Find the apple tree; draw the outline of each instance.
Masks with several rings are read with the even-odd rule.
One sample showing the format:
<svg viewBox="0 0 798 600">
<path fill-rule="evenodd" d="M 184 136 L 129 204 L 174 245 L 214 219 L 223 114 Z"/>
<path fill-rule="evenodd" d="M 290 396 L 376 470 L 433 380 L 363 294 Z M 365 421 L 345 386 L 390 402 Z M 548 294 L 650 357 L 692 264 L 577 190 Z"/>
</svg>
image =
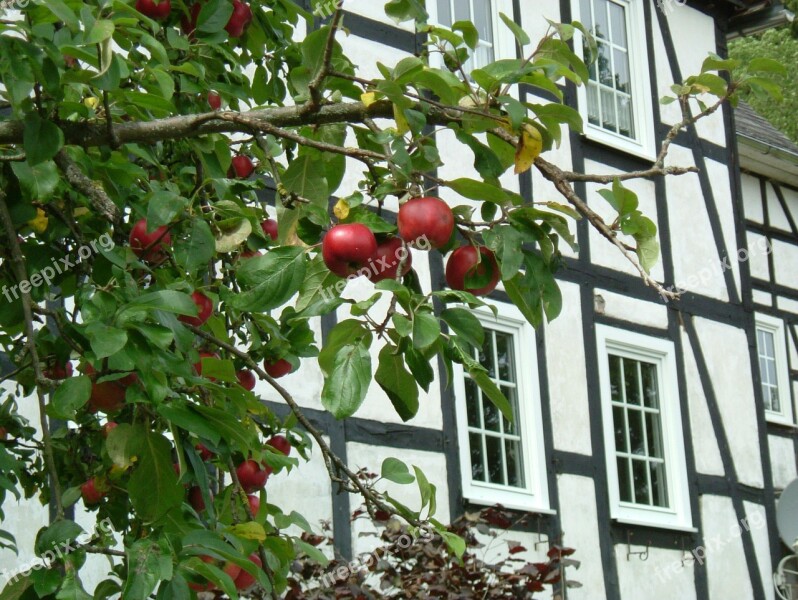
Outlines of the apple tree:
<svg viewBox="0 0 798 600">
<path fill-rule="evenodd" d="M 186 598 L 199 592 L 276 597 L 285 591 L 296 559 L 325 562 L 301 508 L 270 503 L 268 477 L 319 454 L 337 489 L 359 495 L 372 518 L 398 518 L 411 533 L 430 528 L 447 554 L 457 560 L 467 548 L 461 535 L 435 519 L 435 482 L 395 458 L 385 462 L 381 479 L 368 479 L 337 456 L 281 378 L 298 369 L 320 369 L 325 378 L 320 404 L 338 420 L 356 415 L 370 387 L 384 390 L 401 419 L 411 420 L 419 408 L 419 392 L 433 385 L 432 360 L 462 367 L 509 420 L 510 404 L 473 356 L 484 335 L 470 311 L 501 282 L 508 296 L 535 327 L 560 313 L 561 297 L 555 277 L 562 242 L 575 248 L 574 221 L 583 218 L 621 252 L 665 299 L 676 296 L 648 275 L 658 256 L 656 229 L 623 181 L 693 172 L 695 168 L 666 165 L 669 146 L 678 133 L 752 85 L 768 89 L 767 73 L 778 67 L 762 60 L 736 79 L 737 63 L 710 56 L 700 74 L 672 87 L 682 112 L 651 169 L 618 176 L 569 172 L 546 160 L 545 154 L 582 125 L 580 114 L 563 102 L 565 88 L 586 82 L 597 45 L 582 25 L 551 23 L 547 36 L 533 42 L 513 20 L 502 14 L 507 34 L 516 37 L 518 56 L 465 72 L 479 39 L 474 24 L 460 21 L 449 30 L 430 25 L 420 0 L 389 0 L 384 11 L 396 21 L 413 21 L 427 41 L 424 54 L 377 66 L 380 77 L 364 78 L 356 60 L 345 54 L 346 6 L 314 1 L 313 8 L 329 17 L 315 29 L 313 16 L 290 0 L 36 0 L 9 7 L 0 23 L 0 241 L 0 340 L 9 363 L 0 410 L 0 502 L 34 498 L 52 508 L 54 519 L 36 537 L 35 550 L 48 564 L 14 579 L 5 592 L 14 598 L 89 598 L 80 575 L 88 554 L 103 554 L 112 566 L 93 597 Z M 535 168 L 562 197 L 531 200 L 501 186 L 501 175 Z M 473 174 L 446 180 L 436 174 L 447 158 L 439 152 L 436 133 L 447 131 L 473 163 Z M 412 267 L 427 251 L 448 254 L 445 288 L 429 289 Z M 600 195 L 618 215 L 608 222 L 574 192 L 574 181 L 606 184 Z M 72 515 L 78 502 L 111 526 L 86 541 Z M 341 293 L 347 277 L 369 279 L 374 295 L 358 302 Z M 254 390 L 258 381 L 272 389 L 291 415 L 281 419 Z M 400 504 L 390 486 L 417 483 L 422 506 Z M 337 311 L 349 314 L 319 340 L 314 324 Z M 15 537 L 0 529 L 0 546 L 16 549 Z"/>
</svg>

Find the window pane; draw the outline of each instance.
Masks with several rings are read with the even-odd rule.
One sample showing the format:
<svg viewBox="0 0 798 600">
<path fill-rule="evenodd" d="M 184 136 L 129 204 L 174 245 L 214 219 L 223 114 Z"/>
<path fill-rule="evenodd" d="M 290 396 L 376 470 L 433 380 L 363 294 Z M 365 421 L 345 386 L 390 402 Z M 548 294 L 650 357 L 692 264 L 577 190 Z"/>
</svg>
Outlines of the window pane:
<svg viewBox="0 0 798 600">
<path fill-rule="evenodd" d="M 580 19 L 581 23 L 585 26 L 588 31 L 592 30 L 593 22 L 591 12 L 591 0 L 580 0 Z"/>
<path fill-rule="evenodd" d="M 615 96 L 613 92 L 604 90 L 601 90 L 602 123 L 603 128 L 616 132 L 617 132 L 615 109 Z"/>
<path fill-rule="evenodd" d="M 640 392 L 638 385 L 638 365 L 641 364 L 637 361 L 626 359 L 624 362 L 624 381 L 626 396 L 626 403 L 632 405 L 641 405 Z"/>
<path fill-rule="evenodd" d="M 632 105 L 631 101 L 628 97 L 618 95 L 618 125 L 619 133 L 627 137 L 634 137 L 635 133 L 632 112 Z"/>
<path fill-rule="evenodd" d="M 767 360 L 767 372 L 768 382 L 772 385 L 778 385 L 778 380 L 777 375 L 776 364 L 774 360 Z"/>
<path fill-rule="evenodd" d="M 763 332 L 764 354 L 769 357 L 775 358 L 774 343 L 774 335 L 770 332 Z"/>
<path fill-rule="evenodd" d="M 453 24 L 451 11 L 450 0 L 437 0 L 438 16 L 438 24 L 443 25 L 441 26 L 449 27 Z"/>
<path fill-rule="evenodd" d="M 469 436 L 471 463 L 472 479 L 476 481 L 485 481 L 485 476 L 483 464 L 482 436 L 478 434 L 472 433 Z"/>
<path fill-rule="evenodd" d="M 471 427 L 480 428 L 479 388 L 471 378 L 466 377 L 465 382 L 466 401 L 468 425 Z"/>
<path fill-rule="evenodd" d="M 513 369 L 514 360 L 512 348 L 512 337 L 506 334 L 498 333 L 496 335 L 497 352 L 499 371 L 499 379 L 508 382 L 514 382 L 515 380 Z"/>
<path fill-rule="evenodd" d="M 629 432 L 629 437 L 632 454 L 646 456 L 643 429 L 643 413 L 638 410 L 629 409 L 627 413 Z"/>
<path fill-rule="evenodd" d="M 780 403 L 778 391 L 778 387 L 771 387 L 770 390 L 770 410 L 777 412 L 781 411 L 780 407 Z"/>
<path fill-rule="evenodd" d="M 594 0 L 594 6 L 595 28 L 594 32 L 597 37 L 606 39 L 608 36 L 609 27 L 607 13 L 607 0 Z"/>
<path fill-rule="evenodd" d="M 658 399 L 658 387 L 656 365 L 648 363 L 641 363 L 642 384 L 643 390 L 644 405 L 650 408 L 658 408 L 659 404 Z"/>
<path fill-rule="evenodd" d="M 609 360 L 610 379 L 611 387 L 611 397 L 614 402 L 622 402 L 621 385 L 622 360 L 620 356 L 610 355 Z"/>
<path fill-rule="evenodd" d="M 617 452 L 621 452 L 628 453 L 628 449 L 626 441 L 626 423 L 624 414 L 625 410 L 621 407 L 615 406 L 613 408 L 613 417 L 615 433 L 615 446 Z"/>
<path fill-rule="evenodd" d="M 509 402 L 512 408 L 514 416 L 518 417 L 519 413 L 517 401 L 517 396 L 514 388 L 503 386 L 502 385 L 501 390 Z M 508 421 L 502 416 L 503 430 L 505 434 L 516 435 L 516 424 Z"/>
<path fill-rule="evenodd" d="M 470 3 L 469 0 L 454 0 L 454 22 L 466 20 L 470 21 L 471 19 Z"/>
<path fill-rule="evenodd" d="M 668 501 L 667 484 L 665 473 L 665 466 L 661 463 L 650 463 L 651 473 L 651 480 L 653 499 L 654 505 L 660 507 L 668 507 L 669 505 Z"/>
<path fill-rule="evenodd" d="M 495 378 L 495 372 L 493 354 L 493 335 L 491 331 L 486 331 L 486 333 L 482 349 L 480 350 L 478 360 L 488 371 L 490 377 Z"/>
<path fill-rule="evenodd" d="M 473 0 L 474 14 L 474 23 L 479 33 L 479 38 L 484 41 L 492 43 L 493 37 L 490 0 Z"/>
<path fill-rule="evenodd" d="M 601 84 L 611 87 L 613 86 L 613 76 L 610 47 L 606 43 L 600 42 L 598 44 L 598 57 L 597 62 L 599 78 Z"/>
<path fill-rule="evenodd" d="M 499 411 L 491 401 L 487 398 L 483 398 L 484 429 L 486 430 L 498 432 L 500 431 L 500 415 Z"/>
<path fill-rule="evenodd" d="M 508 485 L 516 487 L 524 487 L 524 480 L 522 470 L 522 462 L 519 442 L 508 440 L 506 443 L 507 471 L 508 475 Z"/>
<path fill-rule="evenodd" d="M 648 455 L 651 457 L 664 458 L 662 439 L 659 415 L 655 413 L 646 413 L 646 429 L 648 444 Z"/>
<path fill-rule="evenodd" d="M 627 93 L 631 93 L 629 66 L 627 53 L 618 50 L 614 50 L 615 88 L 619 91 Z"/>
<path fill-rule="evenodd" d="M 761 355 L 759 358 L 759 365 L 761 377 L 763 385 L 767 385 L 767 384 L 771 383 L 768 377 L 767 359 Z"/>
<path fill-rule="evenodd" d="M 613 43 L 625 48 L 627 47 L 626 25 L 625 16 L 625 9 L 621 6 L 613 2 L 609 2 L 610 17 Z"/>
<path fill-rule="evenodd" d="M 635 497 L 634 503 L 649 505 L 648 484 L 648 463 L 643 460 L 632 460 L 633 474 L 633 478 Z"/>
<path fill-rule="evenodd" d="M 631 493 L 632 488 L 631 479 L 631 475 L 629 467 L 629 459 L 622 457 L 617 458 L 619 486 L 619 493 L 621 501 L 628 502 L 632 502 L 633 500 Z"/>
<path fill-rule="evenodd" d="M 485 436 L 486 447 L 488 459 L 489 477 L 489 482 L 499 484 L 505 484 L 502 454 L 502 445 L 500 437 L 490 436 Z"/>
</svg>

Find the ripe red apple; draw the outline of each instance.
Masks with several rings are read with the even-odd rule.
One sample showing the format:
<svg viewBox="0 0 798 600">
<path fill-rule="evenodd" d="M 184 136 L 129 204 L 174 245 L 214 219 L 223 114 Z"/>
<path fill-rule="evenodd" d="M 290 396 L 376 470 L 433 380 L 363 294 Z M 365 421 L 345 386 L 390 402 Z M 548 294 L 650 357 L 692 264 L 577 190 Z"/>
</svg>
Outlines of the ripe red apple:
<svg viewBox="0 0 798 600">
<path fill-rule="evenodd" d="M 4 441 L 7 440 L 8 434 L 6 427 L 0 427 L 0 441 Z"/>
<path fill-rule="evenodd" d="M 52 380 L 62 380 L 72 376 L 73 374 L 73 365 L 68 361 L 63 364 L 55 364 L 50 368 L 44 370 L 43 375 Z"/>
<path fill-rule="evenodd" d="M 202 376 L 202 358 L 212 358 L 219 359 L 219 354 L 202 351 L 199 354 L 200 358 L 199 362 L 195 363 L 193 366 L 196 373 L 200 376 Z M 216 379 L 211 377 L 210 380 L 215 381 Z"/>
<path fill-rule="evenodd" d="M 103 425 L 102 434 L 103 432 L 103 437 L 107 438 L 111 431 L 117 427 L 118 427 L 118 423 L 117 423 L 113 421 L 109 421 Z"/>
<path fill-rule="evenodd" d="M 413 198 L 401 206 L 398 213 L 397 221 L 400 237 L 413 247 L 425 249 L 443 247 L 449 242 L 454 228 L 454 216 L 450 207 L 442 199 L 435 197 Z M 426 237 L 429 246 L 423 241 Z"/>
<path fill-rule="evenodd" d="M 233 0 L 233 12 L 225 28 L 230 36 L 235 38 L 240 37 L 253 19 L 253 15 L 250 6 L 240 0 Z"/>
<path fill-rule="evenodd" d="M 107 493 L 98 489 L 95 478 L 91 478 L 80 486 L 81 494 L 85 505 L 93 505 L 98 504 Z"/>
<path fill-rule="evenodd" d="M 169 15 L 171 10 L 171 4 L 170 0 L 136 0 L 135 9 L 151 19 L 160 20 L 166 19 Z"/>
<path fill-rule="evenodd" d="M 274 449 L 286 456 L 289 455 L 292 447 L 290 443 L 287 438 L 281 435 L 275 435 L 265 443 L 270 446 Z"/>
<path fill-rule="evenodd" d="M 190 488 L 188 495 L 189 504 L 198 512 L 202 512 L 206 509 L 206 505 L 202 495 L 201 489 L 197 486 L 194 486 Z M 214 499 L 211 493 L 211 501 Z"/>
<path fill-rule="evenodd" d="M 496 287 L 500 278 L 500 270 L 493 252 L 486 247 L 480 246 L 479 250 L 471 245 L 461 247 L 454 251 L 448 260 L 445 273 L 446 282 L 452 289 L 467 291 L 477 296 L 490 294 Z M 467 288 L 466 280 L 474 277 L 489 277 L 489 281 L 484 286 L 477 288 Z"/>
<path fill-rule="evenodd" d="M 246 250 L 240 254 L 240 259 L 244 259 L 262 256 L 262 252 L 258 251 Z"/>
<path fill-rule="evenodd" d="M 240 591 L 247 589 L 255 583 L 255 578 L 246 571 L 242 569 L 234 582 L 236 589 Z M 258 554 L 252 553 L 249 557 L 250 561 L 255 564 L 258 568 L 262 568 L 262 562 Z"/>
<path fill-rule="evenodd" d="M 260 500 L 258 496 L 250 494 L 247 498 L 250 511 L 253 516 L 257 516 L 260 506 Z"/>
<path fill-rule="evenodd" d="M 141 219 L 135 223 L 131 231 L 129 238 L 130 247 L 136 255 L 146 261 L 159 262 L 164 259 L 164 246 L 168 246 L 172 243 L 170 234 L 165 226 L 160 226 L 150 233 L 147 230 L 147 223 L 146 219 Z"/>
<path fill-rule="evenodd" d="M 193 40 L 195 36 L 194 35 L 196 28 L 199 14 L 201 10 L 201 3 L 195 3 L 189 8 L 190 17 L 184 14 L 181 18 L 181 29 L 186 36 Z"/>
<path fill-rule="evenodd" d="M 215 111 L 220 110 L 222 102 L 221 98 L 218 93 L 214 92 L 209 92 L 208 97 L 208 103 L 211 109 Z"/>
<path fill-rule="evenodd" d="M 115 380 L 92 384 L 91 394 L 88 402 L 91 412 L 102 411 L 108 413 L 119 411 L 124 406 L 127 386 L 121 383 L 123 380 Z"/>
<path fill-rule="evenodd" d="M 214 457 L 214 453 L 208 449 L 205 445 L 201 443 L 196 443 L 195 447 L 200 457 L 203 461 L 207 461 L 212 459 Z"/>
<path fill-rule="evenodd" d="M 356 273 L 361 269 L 366 268 L 369 261 L 375 254 L 378 246 L 373 233 L 364 224 L 355 223 L 336 225 L 326 234 L 322 243 L 322 254 L 324 262 L 330 271 L 341 277 L 347 277 Z"/>
<path fill-rule="evenodd" d="M 285 376 L 293 371 L 293 367 L 290 362 L 284 359 L 280 359 L 275 361 L 269 361 L 267 358 L 264 362 L 264 371 L 272 377 L 276 379 Z"/>
<path fill-rule="evenodd" d="M 177 320 L 198 327 L 204 324 L 210 317 L 213 311 L 213 304 L 212 300 L 199 291 L 194 291 L 192 294 L 192 299 L 197 307 L 198 313 L 196 317 L 187 315 L 179 315 Z"/>
<path fill-rule="evenodd" d="M 409 272 L 412 266 L 412 257 L 409 251 L 404 247 L 401 238 L 392 237 L 378 245 L 377 249 L 374 255 L 370 260 L 370 270 L 367 276 L 374 283 L 387 279 L 396 279 L 397 273 L 401 260 L 405 255 L 402 271 L 402 276 Z"/>
<path fill-rule="evenodd" d="M 267 465 L 261 465 L 252 459 L 248 459 L 239 465 L 236 469 L 237 476 L 244 490 L 248 493 L 252 493 L 265 486 L 267 480 L 272 471 L 271 467 Z"/>
<path fill-rule="evenodd" d="M 276 220 L 272 219 L 267 219 L 261 222 L 261 227 L 265 235 L 270 237 L 275 242 L 278 238 L 278 224 Z"/>
<path fill-rule="evenodd" d="M 227 177 L 230 178 L 234 178 L 245 179 L 249 178 L 254 171 L 255 167 L 252 161 L 248 156 L 240 155 L 233 157 L 229 170 L 228 168 Z"/>
<path fill-rule="evenodd" d="M 238 380 L 240 385 L 246 390 L 251 391 L 255 388 L 257 380 L 254 373 L 250 370 L 241 370 L 236 372 L 236 376 Z"/>
</svg>

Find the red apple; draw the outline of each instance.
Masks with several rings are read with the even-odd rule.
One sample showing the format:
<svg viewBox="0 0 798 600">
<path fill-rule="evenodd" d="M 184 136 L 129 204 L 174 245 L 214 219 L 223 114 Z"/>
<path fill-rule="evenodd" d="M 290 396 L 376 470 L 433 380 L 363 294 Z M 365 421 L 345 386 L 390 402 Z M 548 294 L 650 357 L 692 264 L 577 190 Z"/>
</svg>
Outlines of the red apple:
<svg viewBox="0 0 798 600">
<path fill-rule="evenodd" d="M 293 371 L 293 367 L 290 362 L 284 359 L 280 359 L 275 361 L 269 361 L 267 358 L 264 362 L 264 371 L 272 377 L 276 379 L 285 376 Z"/>
<path fill-rule="evenodd" d="M 201 3 L 195 3 L 189 8 L 190 16 L 184 15 L 181 18 L 181 29 L 185 35 L 194 40 L 194 35 L 196 28 L 199 14 L 201 10 Z"/>
<path fill-rule="evenodd" d="M 215 584 L 209 581 L 205 582 L 207 583 L 202 584 L 191 582 L 188 583 L 189 588 L 195 591 L 200 592 L 204 592 L 211 591 L 215 589 Z M 216 561 L 212 557 L 205 555 L 199 557 L 201 561 L 210 565 Z"/>
<path fill-rule="evenodd" d="M 6 427 L 0 427 L 0 441 L 4 441 L 7 440 L 8 434 Z"/>
<path fill-rule="evenodd" d="M 208 103 L 211 109 L 215 111 L 220 110 L 222 102 L 221 98 L 218 93 L 214 92 L 209 92 L 208 97 Z"/>
<path fill-rule="evenodd" d="M 260 500 L 258 496 L 250 494 L 247 497 L 249 508 L 252 516 L 257 516 L 260 508 Z"/>
<path fill-rule="evenodd" d="M 200 358 L 199 362 L 194 364 L 194 369 L 198 375 L 202 376 L 202 358 L 210 358 L 219 359 L 219 354 L 202 351 L 199 354 Z M 208 378 L 212 381 L 215 381 L 215 378 Z"/>
<path fill-rule="evenodd" d="M 123 384 L 121 378 L 120 380 L 108 381 L 92 384 L 91 394 L 88 402 L 91 412 L 95 412 L 100 411 L 108 413 L 119 411 L 125 404 L 126 391 L 128 386 Z"/>
<path fill-rule="evenodd" d="M 98 489 L 96 482 L 96 478 L 91 478 L 80 486 L 81 494 L 85 505 L 93 505 L 98 504 L 107 493 Z"/>
<path fill-rule="evenodd" d="M 265 235 L 270 237 L 275 242 L 278 238 L 278 224 L 276 220 L 272 219 L 267 219 L 261 222 L 261 227 Z"/>
<path fill-rule="evenodd" d="M 236 589 L 240 591 L 247 589 L 255 583 L 255 578 L 246 571 L 242 569 L 240 573 L 234 581 Z M 262 568 L 262 562 L 258 554 L 253 553 L 249 556 L 249 560 L 260 568 Z"/>
<path fill-rule="evenodd" d="M 72 376 L 73 374 L 73 365 L 68 361 L 63 364 L 55 364 L 50 368 L 44 370 L 43 375 L 48 378 L 54 380 L 62 380 Z"/>
<path fill-rule="evenodd" d="M 240 258 L 243 259 L 251 258 L 256 257 L 263 256 L 262 252 L 258 251 L 246 250 L 240 254 Z"/>
<path fill-rule="evenodd" d="M 402 271 L 402 276 L 409 272 L 412 266 L 412 257 L 409 251 L 404 247 L 401 238 L 392 237 L 378 245 L 377 249 L 374 255 L 370 260 L 370 270 L 367 276 L 374 283 L 387 279 L 396 279 L 397 273 L 401 260 L 405 255 Z"/>
<path fill-rule="evenodd" d="M 324 262 L 330 271 L 341 277 L 348 277 L 365 268 L 368 272 L 368 263 L 376 253 L 378 245 L 373 233 L 364 224 L 354 223 L 336 225 L 326 234 L 322 243 L 322 254 Z"/>
<path fill-rule="evenodd" d="M 266 442 L 266 444 L 272 447 L 272 448 L 286 456 L 289 455 L 292 447 L 290 443 L 287 438 L 281 435 L 275 435 Z"/>
<path fill-rule="evenodd" d="M 104 424 L 102 429 L 103 437 L 107 438 L 111 431 L 117 427 L 118 427 L 118 423 L 117 423 L 113 421 L 108 421 L 108 422 Z"/>
<path fill-rule="evenodd" d="M 204 324 L 210 317 L 213 311 L 213 304 L 212 300 L 199 291 L 194 291 L 192 294 L 192 299 L 197 307 L 198 312 L 197 316 L 181 315 L 177 316 L 179 321 L 198 327 Z"/>
<path fill-rule="evenodd" d="M 135 9 L 151 19 L 160 20 L 166 19 L 169 15 L 171 10 L 171 4 L 170 0 L 136 0 Z"/>
<path fill-rule="evenodd" d="M 450 207 L 442 199 L 435 197 L 424 197 L 410 200 L 400 207 L 397 220 L 400 237 L 413 247 L 424 249 L 444 247 L 449 241 L 454 228 L 454 216 Z"/>
<path fill-rule="evenodd" d="M 189 503 L 197 512 L 201 512 L 206 509 L 206 505 L 201 490 L 198 486 L 194 486 L 189 489 L 188 498 Z M 214 499 L 211 493 L 211 501 Z"/>
<path fill-rule="evenodd" d="M 240 0 L 233 0 L 233 12 L 225 28 L 230 36 L 235 38 L 240 37 L 253 19 L 253 15 L 250 6 Z"/>
<path fill-rule="evenodd" d="M 147 223 L 146 219 L 141 219 L 135 223 L 131 231 L 129 238 L 130 247 L 136 255 L 144 260 L 155 262 L 160 262 L 164 257 L 164 252 L 163 247 L 171 245 L 171 238 L 170 234 L 165 226 L 161 226 L 157 228 L 152 232 L 148 233 Z"/>
<path fill-rule="evenodd" d="M 239 155 L 232 158 L 230 169 L 228 169 L 227 176 L 229 178 L 234 178 L 245 179 L 249 178 L 254 171 L 255 167 L 252 161 L 249 157 L 243 155 Z"/>
<path fill-rule="evenodd" d="M 248 459 L 239 465 L 236 470 L 238 478 L 244 490 L 248 493 L 252 493 L 265 486 L 267 480 L 272 471 L 271 467 L 265 465 L 261 465 L 252 459 Z"/>
<path fill-rule="evenodd" d="M 200 457 L 203 461 L 209 461 L 214 457 L 214 453 L 207 448 L 204 444 L 199 443 L 194 446 Z"/>
<path fill-rule="evenodd" d="M 493 252 L 486 247 L 480 246 L 479 250 L 471 245 L 461 247 L 454 251 L 448 260 L 445 273 L 446 283 L 454 290 L 467 291 L 477 296 L 489 294 L 495 289 L 500 278 L 500 270 Z M 471 288 L 467 287 L 466 281 L 474 277 L 489 278 L 486 284 L 478 288 Z"/>
<path fill-rule="evenodd" d="M 236 372 L 236 376 L 238 380 L 240 385 L 247 390 L 251 391 L 255 388 L 257 380 L 254 373 L 250 370 L 241 370 Z"/>
</svg>

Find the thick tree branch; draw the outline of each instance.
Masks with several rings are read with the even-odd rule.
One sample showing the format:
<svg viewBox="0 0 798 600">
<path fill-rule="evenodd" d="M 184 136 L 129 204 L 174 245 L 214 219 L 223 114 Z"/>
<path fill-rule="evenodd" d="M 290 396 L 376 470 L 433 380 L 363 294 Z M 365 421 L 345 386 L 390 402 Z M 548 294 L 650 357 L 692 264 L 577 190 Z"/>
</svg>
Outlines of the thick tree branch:
<svg viewBox="0 0 798 600">
<path fill-rule="evenodd" d="M 121 221 L 121 212 L 106 193 L 101 184 L 92 180 L 83 173 L 73 159 L 67 154 L 66 150 L 62 148 L 53 159 L 62 171 L 68 182 L 78 191 L 89 198 L 94 208 L 106 219 L 115 225 Z"/>
</svg>

